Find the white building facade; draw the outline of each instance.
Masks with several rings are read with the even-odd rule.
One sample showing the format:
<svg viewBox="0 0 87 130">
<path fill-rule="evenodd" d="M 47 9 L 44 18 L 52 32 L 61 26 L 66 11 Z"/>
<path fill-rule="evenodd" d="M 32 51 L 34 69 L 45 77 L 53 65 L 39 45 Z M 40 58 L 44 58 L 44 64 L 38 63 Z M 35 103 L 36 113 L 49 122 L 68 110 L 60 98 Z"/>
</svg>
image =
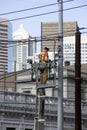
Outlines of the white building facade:
<svg viewBox="0 0 87 130">
<path fill-rule="evenodd" d="M 24 28 L 22 24 L 21 24 L 17 31 L 14 32 L 13 35 L 14 46 L 13 47 L 13 71 L 15 68 L 16 71 L 24 69 L 26 69 L 30 66 L 29 65 L 27 62 L 28 56 L 33 56 L 35 52 L 34 51 L 35 46 L 34 48 L 35 43 L 34 45 L 35 41 L 35 39 L 30 36 L 29 35 L 29 34 Z M 16 62 L 16 66 L 15 64 Z"/>
<path fill-rule="evenodd" d="M 70 63 L 72 66 L 75 62 L 75 36 L 70 36 L 68 37 L 64 37 L 63 47 L 64 59 L 64 63 L 66 61 L 70 61 Z M 81 62 L 82 64 L 87 63 L 87 35 L 81 35 Z"/>
</svg>

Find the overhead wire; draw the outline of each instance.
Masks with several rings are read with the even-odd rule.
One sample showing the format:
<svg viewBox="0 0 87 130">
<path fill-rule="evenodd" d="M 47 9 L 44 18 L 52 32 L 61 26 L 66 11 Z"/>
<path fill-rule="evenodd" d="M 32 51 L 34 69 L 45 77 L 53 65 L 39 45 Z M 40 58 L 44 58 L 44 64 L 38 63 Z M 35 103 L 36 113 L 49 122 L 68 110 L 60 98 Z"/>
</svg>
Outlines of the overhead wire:
<svg viewBox="0 0 87 130">
<path fill-rule="evenodd" d="M 58 5 L 58 3 L 50 3 L 52 4 L 48 4 L 35 7 L 31 8 L 24 9 L 20 10 L 14 11 L 3 13 L 0 14 L 1 15 L 5 15 L 12 14 L 16 13 L 23 12 L 31 10 L 35 10 L 41 8 L 47 7 L 51 6 Z M 70 2 L 75 0 L 67 0 L 62 3 L 65 3 Z"/>
<path fill-rule="evenodd" d="M 70 9 L 65 9 L 64 11 L 72 9 L 73 8 L 68 8 Z M 43 14 L 45 15 L 49 14 L 47 13 Z M 35 17 L 37 16 L 39 15 L 35 15 Z M 16 19 L 11 20 L 14 21 Z M 74 10 L 76 8 L 75 6 Z M 56 11 L 52 12 L 55 13 L 55 12 Z M 86 4 L 86 6 L 87 6 L 87 5 Z M 58 12 L 58 11 L 57 10 L 57 12 Z M 25 16 L 25 18 L 26 18 L 26 17 Z"/>
<path fill-rule="evenodd" d="M 86 4 L 85 6 L 87 6 Z M 81 7 L 80 5 L 79 7 Z"/>
<path fill-rule="evenodd" d="M 24 9 L 16 11 L 7 12 L 5 13 L 1 13 L 0 15 L 7 15 L 16 13 L 23 12 L 27 11 L 34 10 L 42 8 L 51 6 L 56 5 L 59 3 L 54 3 L 52 4 L 44 5 L 36 7 Z"/>
<path fill-rule="evenodd" d="M 11 77 L 15 75 L 15 73 L 18 74 L 20 74 L 30 70 L 31 72 L 31 69 L 25 69 L 21 71 L 12 72 L 8 74 L 9 73 L 5 74 L 7 76 L 5 78 Z M 1 74 L 0 76 L 0 80 L 2 80 L 4 78 L 4 74 Z"/>
<path fill-rule="evenodd" d="M 60 12 L 61 11 L 55 10 L 57 11 L 54 11 L 43 13 L 33 15 L 22 17 L 10 19 L 9 21 L 17 21 L 18 20 L 31 18 L 40 16 L 52 14 Z M 79 8 L 86 7 L 87 7 L 87 5 L 79 5 L 81 6 L 76 6 L 71 8 L 63 9 L 63 11 L 65 11 Z M 0 23 L 7 22 L 7 20 L 4 20 L 0 22 Z"/>
<path fill-rule="evenodd" d="M 71 10 L 80 8 L 87 7 L 87 5 L 77 5 L 79 6 L 72 7 L 65 9 L 62 10 L 64 11 Z"/>
<path fill-rule="evenodd" d="M 18 47 L 20 45 L 24 45 L 24 42 L 23 44 L 19 44 Z M 53 40 L 54 40 L 54 39 L 53 38 Z M 12 40 L 12 42 L 13 42 L 13 41 Z M 17 45 L 16 44 L 16 46 L 17 46 Z M 11 47 L 11 46 L 10 45 L 10 47 Z"/>
<path fill-rule="evenodd" d="M 23 65 L 21 64 L 27 65 L 29 63 L 21 62 L 16 61 L 16 63 L 20 64 Z M 12 63 L 13 62 L 14 64 L 15 60 L 7 60 Z"/>
<path fill-rule="evenodd" d="M 31 45 L 32 44 L 30 41 L 34 42 L 35 41 L 35 42 L 41 42 L 41 41 L 52 41 L 52 40 L 54 41 L 54 40 L 57 40 L 58 39 L 58 33 L 51 33 L 52 34 L 46 35 L 46 36 L 39 36 L 39 37 L 35 37 L 35 38 L 33 38 L 33 40 L 31 40 L 31 39 L 29 40 L 29 39 L 21 39 L 21 40 L 0 40 L 0 42 L 8 42 L 8 47 L 10 47 L 10 45 L 13 45 L 11 46 L 12 48 L 13 46 L 20 46 L 20 45 L 30 44 Z M 67 30 L 67 31 L 63 31 L 63 33 L 72 33 L 75 32 L 76 30 Z M 87 28 L 82 28 L 81 30 L 84 30 L 87 29 Z M 64 36 L 64 37 L 68 37 L 68 36 Z M 84 32 L 81 32 L 81 33 L 84 33 Z M 4 48 L 4 45 L 3 48 Z M 79 29 L 80 30 L 80 29 Z M 56 35 L 56 36 L 55 36 Z M 29 42 L 30 42 L 30 43 Z"/>
<path fill-rule="evenodd" d="M 11 43 L 7 45 L 8 48 L 11 48 L 17 46 L 15 47 L 19 46 L 23 46 L 27 44 L 30 46 L 32 46 L 34 44 L 32 43 L 27 42 L 27 39 L 25 39 L 25 42 L 22 42 L 22 39 L 20 44 L 20 40 L 19 42 L 17 39 L 17 43 L 13 43 L 16 42 L 16 41 L 12 40 L 14 41 L 7 41 L 7 40 L 3 42 L 11 42 Z M 58 36 L 54 36 L 55 35 L 57 35 L 57 33 L 53 34 L 52 33 L 53 37 L 48 38 L 50 37 L 44 38 L 40 39 L 42 40 L 38 39 L 40 40 L 37 39 L 36 43 L 43 41 L 55 41 L 56 40 L 57 41 L 58 40 Z M 81 32 L 81 34 L 86 34 L 87 32 Z M 7 46 L 4 46 L 0 47 L 1 48 L 7 48 L 5 47 Z M 1 40 L 0 40 L 1 43 L 3 41 Z M 73 36 L 75 35 L 71 35 L 71 37 Z M 69 36 L 64 36 L 67 37 Z M 47 45 L 50 46 L 52 45 Z M 4 45 L 4 44 L 3 43 L 3 45 Z"/>
<path fill-rule="evenodd" d="M 57 10 L 57 12 L 58 12 L 58 11 Z"/>
</svg>

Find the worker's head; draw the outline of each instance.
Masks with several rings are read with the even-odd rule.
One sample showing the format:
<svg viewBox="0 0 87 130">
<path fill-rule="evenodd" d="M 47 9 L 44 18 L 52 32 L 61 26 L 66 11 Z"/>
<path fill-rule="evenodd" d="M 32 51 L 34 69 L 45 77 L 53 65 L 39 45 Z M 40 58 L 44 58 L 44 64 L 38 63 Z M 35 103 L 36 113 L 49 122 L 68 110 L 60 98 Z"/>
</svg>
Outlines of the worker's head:
<svg viewBox="0 0 87 130">
<path fill-rule="evenodd" d="M 49 50 L 49 48 L 48 47 L 44 47 L 44 50 L 48 52 Z"/>
</svg>

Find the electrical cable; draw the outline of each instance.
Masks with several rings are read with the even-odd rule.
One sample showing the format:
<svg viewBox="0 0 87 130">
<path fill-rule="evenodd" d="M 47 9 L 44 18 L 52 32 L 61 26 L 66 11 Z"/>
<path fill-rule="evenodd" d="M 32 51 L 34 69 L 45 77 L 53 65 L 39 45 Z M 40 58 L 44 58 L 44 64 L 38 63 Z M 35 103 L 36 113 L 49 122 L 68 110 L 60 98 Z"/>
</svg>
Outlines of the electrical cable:
<svg viewBox="0 0 87 130">
<path fill-rule="evenodd" d="M 18 44 L 14 44 L 11 46 L 11 44 L 7 46 L 9 47 L 7 48 L 11 47 L 18 46 L 22 45 L 26 45 L 27 44 L 32 45 L 32 42 L 31 44 L 24 42 L 26 43 L 21 43 L 20 45 L 20 43 L 17 45 Z M 47 39 L 49 40 L 44 39 L 43 41 L 54 41 L 59 39 Z M 87 32 L 83 32 L 82 34 L 87 33 Z M 4 48 L 4 47 L 5 46 L 1 47 Z M 53 37 L 56 38 L 58 37 Z M 52 45 L 47 45 L 50 46 Z M 71 35 L 71 37 L 72 37 L 72 36 Z"/>
<path fill-rule="evenodd" d="M 32 43 L 29 43 L 29 41 L 36 41 L 36 42 L 47 41 L 48 40 L 48 41 L 52 41 L 53 40 L 53 41 L 56 40 L 55 38 L 58 38 L 58 35 L 60 35 L 58 33 L 54 33 L 44 36 L 43 37 L 41 36 L 40 37 L 33 38 L 33 40 L 29 40 L 29 39 L 21 39 L 21 40 L 0 40 L 0 42 L 8 42 L 9 45 L 8 46 L 10 46 L 11 44 L 13 45 L 13 44 L 24 45 L 24 44 L 32 44 Z M 63 31 L 63 33 L 72 33 L 75 32 L 76 30 L 67 30 L 67 31 Z M 81 28 L 81 30 L 87 29 L 87 28 Z M 68 37 L 68 36 L 64 36 L 64 37 Z M 55 37 L 52 37 L 52 36 L 55 36 Z M 41 39 L 41 38 L 43 38 Z M 67 28 L 66 28 L 67 29 Z M 80 30 L 80 29 L 79 29 Z M 83 33 L 83 32 L 82 32 Z M 55 35 L 56 35 L 56 36 Z M 21 43 L 22 42 L 22 43 Z M 3 46 L 4 47 L 4 46 Z"/>
<path fill-rule="evenodd" d="M 10 62 L 14 62 L 10 60 Z M 23 63 L 20 63 L 20 64 L 23 64 Z M 19 62 L 18 62 L 19 63 Z M 25 64 L 25 63 L 24 64 Z"/>
<path fill-rule="evenodd" d="M 23 64 L 27 65 L 29 63 L 21 62 L 17 62 L 17 61 L 15 62 L 19 64 Z M 14 64 L 15 60 L 14 61 L 12 60 L 8 60 L 9 62 L 13 62 Z"/>
<path fill-rule="evenodd" d="M 35 10 L 39 8 L 42 8 L 51 6 L 58 5 L 58 3 L 54 3 L 52 4 L 44 5 L 36 7 L 24 9 L 22 10 L 14 11 L 10 12 L 2 13 L 0 15 L 7 15 L 16 13 L 23 12 L 31 10 Z"/>
<path fill-rule="evenodd" d="M 11 19 L 8 21 L 15 21 L 23 19 L 27 19 L 35 17 L 47 15 L 57 13 L 61 11 L 52 11 L 50 12 L 42 13 L 28 16 L 16 18 Z M 63 11 L 71 10 L 81 8 L 86 7 L 87 5 L 79 5 L 81 6 L 76 6 L 71 8 L 63 9 Z M 0 22 L 0 23 L 7 22 L 7 20 L 4 20 Z"/>
<path fill-rule="evenodd" d="M 8 45 L 8 48 L 16 46 L 25 45 L 30 43 L 28 43 L 20 44 L 19 42 L 19 45 L 15 44 L 16 45 Z M 47 39 L 43 40 L 44 41 L 50 41 L 48 42 L 52 41 L 55 41 L 55 39 L 53 39 L 45 40 Z M 53 45 L 48 45 L 49 47 Z M 53 37 L 56 38 L 57 38 L 58 37 Z M 87 33 L 87 32 L 83 32 L 86 33 Z M 4 48 L 3 46 L 2 48 Z M 57 40 L 58 39 L 56 39 L 56 40 Z M 31 43 L 31 45 L 32 45 L 32 44 Z"/>
<path fill-rule="evenodd" d="M 87 7 L 87 5 L 80 5 L 78 6 L 72 7 L 67 9 L 63 9 L 63 11 L 71 10 L 80 8 Z"/>
<path fill-rule="evenodd" d="M 31 71 L 31 69 L 25 69 L 21 71 L 12 72 L 7 75 L 6 74 L 6 78 L 11 77 L 15 75 L 16 74 L 14 73 L 19 74 L 23 73 L 29 70 Z M 0 80 L 4 78 L 4 77 L 3 73 L 1 76 L 0 74 Z"/>
<path fill-rule="evenodd" d="M 16 11 L 7 12 L 5 13 L 1 13 L 0 15 L 5 15 L 12 14 L 16 13 L 23 12 L 31 10 L 35 10 L 39 8 L 42 8 L 51 6 L 58 5 L 58 3 L 50 3 L 52 4 L 43 5 L 36 7 L 24 9 Z M 62 3 L 65 3 L 70 2 L 75 0 L 67 0 Z"/>
</svg>

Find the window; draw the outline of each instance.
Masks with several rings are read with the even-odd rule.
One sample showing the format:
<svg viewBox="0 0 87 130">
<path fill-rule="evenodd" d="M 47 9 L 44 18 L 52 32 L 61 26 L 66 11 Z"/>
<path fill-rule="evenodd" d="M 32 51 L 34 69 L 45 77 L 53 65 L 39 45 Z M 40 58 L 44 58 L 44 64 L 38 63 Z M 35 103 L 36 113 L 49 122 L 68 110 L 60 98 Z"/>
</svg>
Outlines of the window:
<svg viewBox="0 0 87 130">
<path fill-rule="evenodd" d="M 31 91 L 30 90 L 26 91 L 28 90 L 22 92 L 25 93 L 29 93 L 30 95 Z"/>
<path fill-rule="evenodd" d="M 15 128 L 11 128 L 7 127 L 6 130 L 15 130 Z"/>
<path fill-rule="evenodd" d="M 22 49 L 22 62 L 25 62 L 26 64 L 26 59 L 27 51 L 26 46 L 23 46 Z"/>
<path fill-rule="evenodd" d="M 33 56 L 33 45 L 32 41 L 29 41 L 28 46 L 28 56 Z"/>
<path fill-rule="evenodd" d="M 25 127 L 25 130 L 33 130 L 31 129 L 26 129 Z"/>
</svg>

